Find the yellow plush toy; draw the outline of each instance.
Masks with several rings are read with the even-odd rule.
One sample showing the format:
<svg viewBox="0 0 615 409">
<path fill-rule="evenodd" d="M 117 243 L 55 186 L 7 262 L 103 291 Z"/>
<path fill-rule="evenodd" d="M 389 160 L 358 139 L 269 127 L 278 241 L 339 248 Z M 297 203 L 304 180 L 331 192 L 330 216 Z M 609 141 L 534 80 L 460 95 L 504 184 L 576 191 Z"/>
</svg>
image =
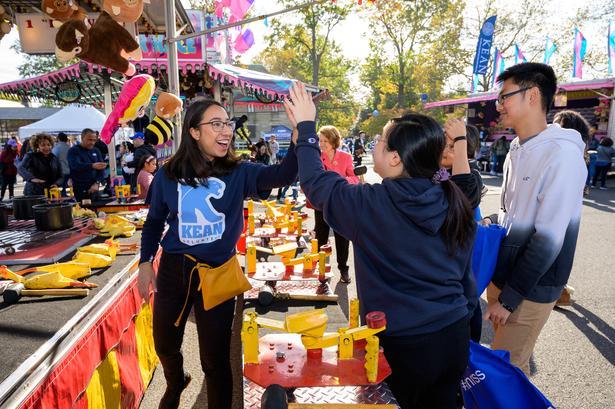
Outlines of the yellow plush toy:
<svg viewBox="0 0 615 409">
<path fill-rule="evenodd" d="M 154 146 L 164 144 L 172 137 L 173 125 L 170 120 L 177 114 L 181 112 L 183 108 L 183 103 L 181 99 L 175 95 L 163 91 L 158 97 L 155 108 L 156 116 L 146 128 L 144 132 L 145 140 Z"/>
</svg>

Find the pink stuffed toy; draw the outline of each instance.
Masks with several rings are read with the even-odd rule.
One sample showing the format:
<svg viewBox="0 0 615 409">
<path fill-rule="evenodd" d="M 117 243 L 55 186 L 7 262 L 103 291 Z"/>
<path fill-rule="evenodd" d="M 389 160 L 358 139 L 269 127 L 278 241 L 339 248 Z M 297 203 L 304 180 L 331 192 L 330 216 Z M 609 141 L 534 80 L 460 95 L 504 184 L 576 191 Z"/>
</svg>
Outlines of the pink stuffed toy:
<svg viewBox="0 0 615 409">
<path fill-rule="evenodd" d="M 144 115 L 146 109 L 156 89 L 156 85 L 152 76 L 146 74 L 136 75 L 136 76 L 125 82 L 112 112 L 107 118 L 105 123 L 100 133 L 101 140 L 106 144 L 109 144 L 113 136 L 120 126 L 124 126 L 129 122 Z"/>
</svg>

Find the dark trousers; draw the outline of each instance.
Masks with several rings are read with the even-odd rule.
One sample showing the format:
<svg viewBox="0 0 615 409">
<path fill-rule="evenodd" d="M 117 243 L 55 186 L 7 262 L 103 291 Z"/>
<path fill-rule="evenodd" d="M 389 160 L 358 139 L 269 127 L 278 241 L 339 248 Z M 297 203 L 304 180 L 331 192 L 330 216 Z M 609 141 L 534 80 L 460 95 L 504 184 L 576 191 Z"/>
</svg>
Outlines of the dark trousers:
<svg viewBox="0 0 615 409">
<path fill-rule="evenodd" d="M 499 173 L 503 173 L 503 168 L 506 157 L 506 155 L 497 155 L 497 165 L 496 172 Z"/>
<path fill-rule="evenodd" d="M 482 311 L 480 303 L 480 297 L 478 301 L 470 320 L 470 328 L 471 340 L 476 341 L 474 342 L 480 343 L 482 332 L 482 324 L 483 320 Z"/>
<path fill-rule="evenodd" d="M 442 329 L 432 333 L 414 336 L 394 337 L 380 336 L 381 343 L 387 360 L 393 372 L 386 381 L 402 409 L 455 409 L 457 405 L 457 393 L 462 376 L 467 366 L 469 351 L 469 331 L 468 318 L 466 317 Z"/>
<path fill-rule="evenodd" d="M 197 289 L 199 285 L 198 272 L 193 274 L 189 297 L 178 327 L 174 325 L 180 315 L 188 290 L 188 276 L 194 264 L 182 255 L 163 252 L 157 276 L 157 291 L 154 297 L 153 330 L 155 349 L 163 367 L 167 388 L 178 391 L 182 388 L 184 379 L 183 360 L 181 349 L 187 318 L 193 305 L 198 336 L 200 359 L 207 386 L 208 408 L 213 409 L 224 409 L 231 408 L 232 400 L 232 375 L 230 357 L 231 332 L 235 306 L 235 298 L 207 311 L 203 307 L 202 295 Z"/>
<path fill-rule="evenodd" d="M 599 179 L 601 187 L 606 187 L 606 178 L 609 171 L 611 167 L 611 164 L 608 164 L 604 165 L 596 165 L 595 168 L 595 173 L 592 181 L 592 185 L 595 186 L 597 182 Z"/>
<path fill-rule="evenodd" d="M 0 200 L 4 200 L 4 196 L 7 188 L 8 188 L 9 195 L 9 199 L 13 198 L 14 194 L 14 186 L 16 182 L 16 176 L 14 175 L 3 175 L 2 177 L 1 190 Z"/>
<path fill-rule="evenodd" d="M 335 243 L 337 258 L 338 270 L 348 270 L 348 266 L 347 264 L 349 252 L 349 241 L 345 238 L 334 231 Z M 315 219 L 315 232 L 319 247 L 327 243 L 329 235 L 330 228 L 324 219 L 323 214 L 321 211 L 314 209 Z"/>
</svg>

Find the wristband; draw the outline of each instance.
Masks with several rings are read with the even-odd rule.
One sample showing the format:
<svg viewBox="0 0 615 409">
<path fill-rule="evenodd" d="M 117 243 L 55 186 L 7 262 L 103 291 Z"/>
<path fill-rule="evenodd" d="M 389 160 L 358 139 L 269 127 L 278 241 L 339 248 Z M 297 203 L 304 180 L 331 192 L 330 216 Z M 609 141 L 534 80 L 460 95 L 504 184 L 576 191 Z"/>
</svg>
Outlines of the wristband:
<svg viewBox="0 0 615 409">
<path fill-rule="evenodd" d="M 514 312 L 514 308 L 506 304 L 502 301 L 500 297 L 498 297 L 498 301 L 504 309 L 505 309 L 509 312 L 512 313 Z"/>
<path fill-rule="evenodd" d="M 455 143 L 462 140 L 467 140 L 467 137 L 465 136 L 457 136 L 459 137 L 455 137 L 453 141 L 455 142 L 453 143 Z"/>
</svg>

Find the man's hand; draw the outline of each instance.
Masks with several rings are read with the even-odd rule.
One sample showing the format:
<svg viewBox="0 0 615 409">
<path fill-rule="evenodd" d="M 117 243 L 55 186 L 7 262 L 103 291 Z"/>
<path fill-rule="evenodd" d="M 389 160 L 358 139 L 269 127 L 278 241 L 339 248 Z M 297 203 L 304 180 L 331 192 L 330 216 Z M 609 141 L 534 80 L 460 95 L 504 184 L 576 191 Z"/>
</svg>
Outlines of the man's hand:
<svg viewBox="0 0 615 409">
<path fill-rule="evenodd" d="M 30 181 L 30 182 L 38 184 L 44 184 L 46 181 L 42 179 L 34 178 L 33 177 Z"/>
<path fill-rule="evenodd" d="M 466 136 L 466 127 L 465 123 L 463 119 L 452 118 L 447 120 L 444 126 L 444 131 L 447 138 L 452 140 L 456 137 L 462 136 Z"/>
<path fill-rule="evenodd" d="M 106 168 L 107 166 L 108 165 L 104 162 L 97 162 L 92 164 L 92 168 L 96 170 L 102 170 Z"/>
<path fill-rule="evenodd" d="M 286 98 L 284 101 L 285 108 L 293 117 L 297 124 L 304 121 L 314 121 L 316 117 L 316 108 L 310 96 L 302 83 L 296 82 L 290 89 L 290 99 Z"/>
<path fill-rule="evenodd" d="M 292 133 L 292 137 L 291 137 L 293 144 L 295 144 L 296 145 L 298 141 L 298 131 L 296 127 L 294 127 Z"/>
<path fill-rule="evenodd" d="M 90 187 L 88 191 L 89 193 L 93 193 L 98 192 L 99 188 L 99 186 L 98 182 L 96 182 Z"/>
<path fill-rule="evenodd" d="M 502 306 L 499 301 L 495 303 L 489 305 L 487 311 L 484 316 L 484 320 L 490 320 L 494 326 L 501 325 L 505 325 L 511 313 Z"/>
</svg>

